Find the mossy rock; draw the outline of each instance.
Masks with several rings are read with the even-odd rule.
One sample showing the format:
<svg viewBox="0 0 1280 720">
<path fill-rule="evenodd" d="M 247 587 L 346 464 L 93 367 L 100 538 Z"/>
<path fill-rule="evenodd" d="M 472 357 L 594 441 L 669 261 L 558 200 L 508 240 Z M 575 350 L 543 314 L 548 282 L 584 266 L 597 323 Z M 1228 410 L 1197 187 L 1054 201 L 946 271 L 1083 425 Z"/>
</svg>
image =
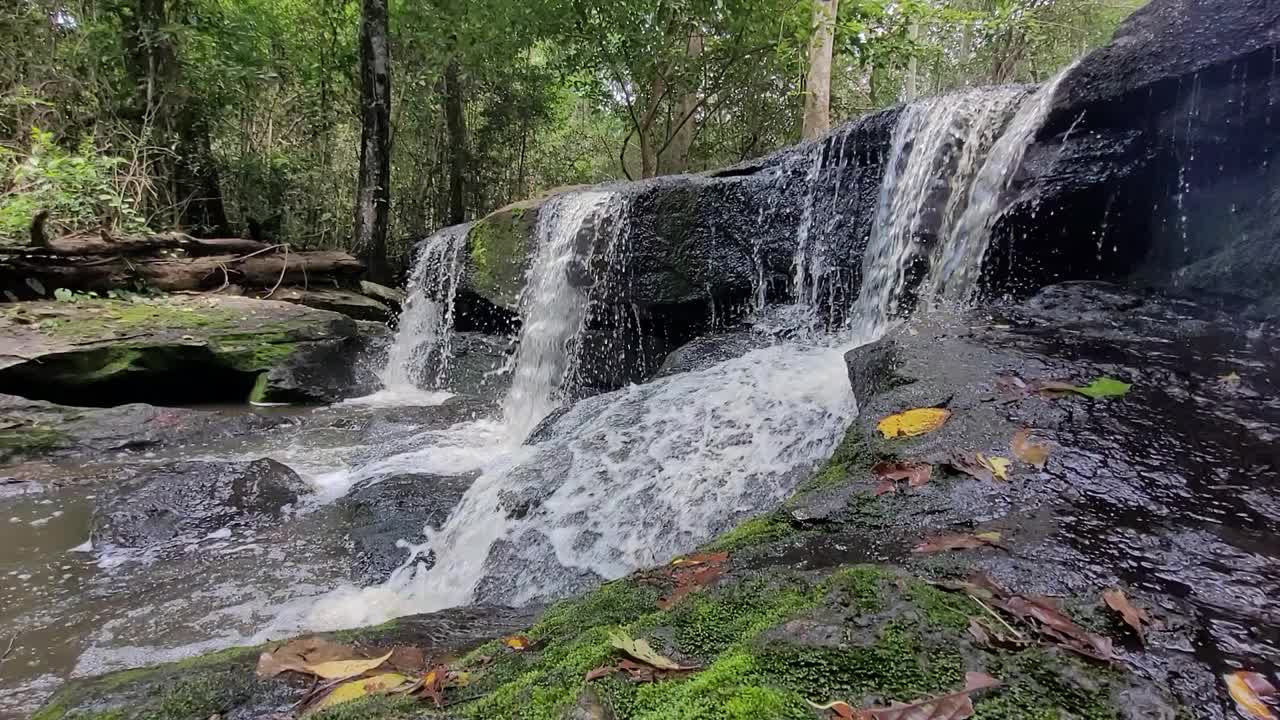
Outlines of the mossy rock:
<svg viewBox="0 0 1280 720">
<path fill-rule="evenodd" d="M 537 221 L 541 205 L 540 201 L 525 201 L 504 207 L 477 221 L 468 230 L 466 247 L 467 253 L 466 275 L 469 288 L 495 305 L 511 310 L 518 310 L 519 298 L 525 282 L 525 276 L 530 257 L 536 249 L 536 235 Z"/>
<path fill-rule="evenodd" d="M 84 298 L 74 302 L 16 303 L 0 311 L 0 391 L 72 405 L 108 405 L 136 402 L 163 404 L 245 401 L 263 373 L 276 373 L 256 397 L 267 401 L 306 399 L 307 392 L 288 387 L 289 398 L 277 397 L 280 370 L 302 362 L 313 362 L 306 350 L 360 337 L 356 322 L 343 315 L 287 303 L 221 296 L 169 296 L 141 301 Z"/>
</svg>

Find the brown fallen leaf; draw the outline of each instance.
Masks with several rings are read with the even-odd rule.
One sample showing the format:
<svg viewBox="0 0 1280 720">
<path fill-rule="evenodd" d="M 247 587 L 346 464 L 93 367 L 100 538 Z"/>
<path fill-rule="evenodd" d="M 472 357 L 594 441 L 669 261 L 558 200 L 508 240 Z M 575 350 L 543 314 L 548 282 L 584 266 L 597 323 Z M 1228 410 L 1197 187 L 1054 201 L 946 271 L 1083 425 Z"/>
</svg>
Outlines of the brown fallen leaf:
<svg viewBox="0 0 1280 720">
<path fill-rule="evenodd" d="M 1041 394 L 1052 397 L 1059 397 L 1076 391 L 1077 387 L 1075 384 L 1061 381 L 1043 380 L 1028 382 L 1027 387 L 1028 392 Z"/>
<path fill-rule="evenodd" d="M 1044 467 L 1050 454 L 1050 447 L 1033 442 L 1029 429 L 1020 429 L 1014 435 L 1010 445 L 1013 455 L 1023 462 L 1038 468 Z"/>
<path fill-rule="evenodd" d="M 993 648 L 1021 649 L 1027 647 L 1030 643 L 1024 636 L 1001 624 L 988 617 L 970 617 L 968 630 L 969 634 L 979 646 Z"/>
<path fill-rule="evenodd" d="M 624 659 L 613 665 L 609 665 L 596 668 L 585 674 L 584 681 L 590 681 L 602 678 L 615 673 L 626 673 L 632 682 L 654 682 L 667 679 L 681 677 L 697 668 L 668 669 L 664 670 L 628 659 Z"/>
<path fill-rule="evenodd" d="M 1269 704 L 1274 704 L 1280 697 L 1276 689 L 1267 678 L 1259 673 L 1247 671 L 1239 671 L 1223 676 L 1229 692 L 1241 713 L 1255 720 L 1277 720 L 1276 714 L 1271 711 Z"/>
<path fill-rule="evenodd" d="M 396 669 L 414 674 L 421 672 L 427 666 L 427 660 L 424 652 L 419 648 L 408 646 L 398 646 L 393 649 L 387 664 Z"/>
<path fill-rule="evenodd" d="M 889 707 L 852 710 L 847 716 L 842 712 L 848 705 L 839 701 L 823 706 L 809 704 L 819 709 L 830 709 L 838 717 L 848 720 L 965 720 L 973 716 L 974 710 L 970 695 L 981 690 L 999 687 L 1000 681 L 983 672 L 965 672 L 966 683 L 963 690 L 907 704 L 896 704 Z"/>
<path fill-rule="evenodd" d="M 923 554 L 989 547 L 996 547 L 1002 549 L 1008 549 L 1001 541 L 1000 533 L 990 532 L 970 535 L 958 534 L 944 535 L 928 539 L 914 547 L 912 553 Z"/>
<path fill-rule="evenodd" d="M 893 480 L 887 479 L 883 479 L 878 482 L 873 492 L 874 497 L 879 497 L 888 494 L 896 493 L 897 489 L 897 485 Z"/>
<path fill-rule="evenodd" d="M 700 554 L 679 559 L 664 568 L 659 568 L 646 573 L 646 580 L 662 585 L 669 581 L 675 586 L 658 600 L 658 606 L 662 609 L 669 609 L 690 593 L 700 591 L 718 579 L 724 572 L 724 563 L 729 559 L 729 554 L 724 552 Z"/>
<path fill-rule="evenodd" d="M 1122 616 L 1125 623 L 1135 631 L 1141 641 L 1145 644 L 1145 627 L 1151 624 L 1151 618 L 1144 610 L 1132 604 L 1125 594 L 1120 589 L 1109 589 L 1103 593 L 1102 597 L 1107 606 Z"/>
<path fill-rule="evenodd" d="M 1008 459 L 996 456 L 988 456 L 982 453 L 956 452 L 947 458 L 946 464 L 957 471 L 986 482 L 1008 481 L 1008 470 L 1011 464 Z"/>
<path fill-rule="evenodd" d="M 1089 632 L 1073 622 L 1045 598 L 1028 598 L 1020 596 L 1012 596 L 1006 600 L 997 602 L 996 606 L 1017 617 L 1034 622 L 1041 633 L 1054 640 L 1064 647 L 1084 656 L 1104 661 L 1111 661 L 1114 656 L 1112 640 Z"/>
<path fill-rule="evenodd" d="M 442 707 L 444 699 L 443 693 L 447 683 L 449 674 L 448 666 L 442 665 L 436 665 L 424 674 L 420 680 L 419 695 L 424 699 L 430 699 L 438 707 Z"/>
<path fill-rule="evenodd" d="M 805 700 L 809 705 L 815 709 L 820 710 L 830 710 L 834 716 L 843 720 L 853 720 L 855 710 L 846 702 L 842 701 L 834 701 L 821 705 Z"/>
<path fill-rule="evenodd" d="M 363 659 L 355 648 L 330 641 L 321 637 L 314 636 L 294 639 L 270 651 L 260 655 L 257 667 L 257 676 L 264 678 L 271 678 L 287 671 L 311 674 L 308 665 L 337 661 Z"/>
<path fill-rule="evenodd" d="M 881 462 L 871 468 L 872 473 L 883 482 L 887 480 L 893 483 L 906 482 L 910 488 L 918 488 L 928 483 L 932 476 L 933 468 L 931 464 L 916 462 Z"/>
</svg>

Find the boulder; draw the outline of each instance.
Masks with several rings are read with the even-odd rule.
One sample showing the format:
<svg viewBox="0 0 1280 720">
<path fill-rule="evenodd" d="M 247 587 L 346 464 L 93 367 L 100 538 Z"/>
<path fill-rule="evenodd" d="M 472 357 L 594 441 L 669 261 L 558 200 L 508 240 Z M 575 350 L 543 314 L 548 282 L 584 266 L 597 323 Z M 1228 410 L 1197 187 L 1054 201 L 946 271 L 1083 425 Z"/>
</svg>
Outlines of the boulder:
<svg viewBox="0 0 1280 720">
<path fill-rule="evenodd" d="M 32 457 L 55 457 L 148 450 L 185 444 L 203 444 L 214 440 L 254 434 L 281 424 L 286 419 L 243 412 L 164 408 L 138 403 L 109 408 L 71 407 L 0 393 L 0 464 Z"/>
<path fill-rule="evenodd" d="M 1280 87 L 1272 67 L 1280 42 L 1280 6 L 1266 0 L 1153 0 L 1122 23 L 1112 42 L 1088 55 L 1062 79 L 1047 117 L 1011 190 L 1011 206 L 997 226 L 986 274 L 993 289 L 1021 286 L 1031 288 L 1067 278 L 1133 279 L 1158 287 L 1238 295 L 1251 302 L 1255 313 L 1274 316 L 1280 308 L 1280 242 L 1280 175 L 1274 129 L 1280 122 Z"/>
<path fill-rule="evenodd" d="M 0 310 L 0 391 L 70 405 L 100 406 L 136 402 L 171 405 L 217 402 L 243 402 L 252 392 L 258 400 L 327 401 L 350 394 L 349 377 L 341 371 L 320 375 L 293 366 L 314 366 L 317 352 L 331 368 L 349 366 L 368 335 L 356 321 L 339 314 L 283 302 L 214 295 L 173 295 L 132 302 L 109 299 L 84 299 L 73 302 L 32 302 L 11 304 Z M 285 382 L 293 374 L 302 378 L 296 382 Z"/>
<path fill-rule="evenodd" d="M 180 538 L 198 539 L 232 524 L 281 517 L 286 506 L 292 505 L 311 488 L 290 468 L 274 460 L 262 459 L 250 462 L 191 461 L 174 463 L 154 469 L 114 490 L 111 497 L 95 510 L 92 535 L 94 545 L 140 548 L 158 545 Z"/>
<path fill-rule="evenodd" d="M 382 322 L 389 322 L 394 314 L 388 305 L 374 297 L 346 290 L 336 289 L 311 289 L 285 288 L 271 294 L 272 299 L 339 313 L 358 320 Z"/>
<path fill-rule="evenodd" d="M 860 271 L 860 257 L 873 220 L 884 159 L 899 111 L 893 108 L 849 123 L 815 142 L 784 150 L 765 158 L 707 174 L 674 176 L 591 188 L 620 195 L 619 215 L 598 217 L 592 227 L 583 228 L 583 235 L 615 238 L 613 243 L 595 243 L 590 264 L 598 278 L 605 271 L 602 300 L 609 304 L 641 308 L 680 307 L 693 314 L 710 313 L 712 300 L 725 305 L 750 297 L 761 277 L 774 291 L 786 285 L 806 206 L 812 215 L 839 212 L 850 224 L 827 259 L 834 281 L 855 287 Z M 538 220 L 552 195 L 507 206 L 463 228 L 468 233 L 464 288 L 496 306 L 516 311 L 528 264 L 537 245 Z M 625 256 L 628 261 L 607 264 L 609 254 Z M 612 233 L 618 221 L 626 223 L 621 233 Z"/>
<path fill-rule="evenodd" d="M 423 474 L 406 474 L 359 484 L 340 502 L 349 525 L 349 534 L 355 546 L 354 568 L 357 581 L 369 584 L 382 583 L 406 559 L 406 551 L 396 545 L 398 540 L 413 542 L 420 541 L 425 527 L 439 528 L 458 504 L 476 476 L 446 477 Z"/>
</svg>

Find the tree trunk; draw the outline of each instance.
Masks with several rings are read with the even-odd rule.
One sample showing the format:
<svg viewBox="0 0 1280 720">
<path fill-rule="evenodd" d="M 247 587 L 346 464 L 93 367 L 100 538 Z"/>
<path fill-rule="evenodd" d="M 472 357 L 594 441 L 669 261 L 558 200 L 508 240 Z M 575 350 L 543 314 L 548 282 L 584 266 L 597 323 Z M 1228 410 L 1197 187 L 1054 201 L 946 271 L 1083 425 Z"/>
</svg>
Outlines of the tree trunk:
<svg viewBox="0 0 1280 720">
<path fill-rule="evenodd" d="M 466 222 L 466 187 L 465 176 L 467 164 L 467 137 L 465 119 L 465 100 L 459 64 L 455 57 L 447 64 L 445 72 L 445 105 L 447 129 L 449 140 L 449 200 L 448 223 L 452 225 Z"/>
<path fill-rule="evenodd" d="M 357 191 L 353 251 L 364 262 L 371 280 L 381 283 L 391 282 L 386 246 L 389 222 L 391 130 L 390 123 L 391 90 L 387 0 L 362 0 L 362 17 L 360 31 L 361 120 L 361 155 Z"/>
<path fill-rule="evenodd" d="M 696 111 L 701 99 L 699 84 L 695 78 L 686 78 L 687 85 L 676 106 L 674 121 L 675 125 L 669 143 L 659 159 L 660 172 L 664 174 L 677 174 L 687 172 L 689 165 L 689 157 L 696 131 L 697 124 L 692 117 Z M 690 64 L 694 65 L 703 52 L 704 46 L 703 36 L 695 31 L 690 33 L 685 56 L 691 60 Z"/>
<path fill-rule="evenodd" d="M 838 10 L 838 0 L 813 0 L 813 32 L 809 47 L 802 135 L 805 140 L 815 138 L 830 130 L 830 92 L 835 23 Z"/>
</svg>

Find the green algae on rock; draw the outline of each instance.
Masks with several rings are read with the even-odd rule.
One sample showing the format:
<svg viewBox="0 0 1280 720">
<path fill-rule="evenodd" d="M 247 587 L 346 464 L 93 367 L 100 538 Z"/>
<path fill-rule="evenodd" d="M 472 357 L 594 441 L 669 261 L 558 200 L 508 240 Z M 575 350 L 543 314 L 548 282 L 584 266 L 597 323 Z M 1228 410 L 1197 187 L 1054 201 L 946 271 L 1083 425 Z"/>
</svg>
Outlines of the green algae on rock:
<svg viewBox="0 0 1280 720">
<path fill-rule="evenodd" d="M 312 392 L 287 378 L 289 367 L 310 362 L 306 353 L 337 343 L 356 344 L 361 335 L 356 322 L 339 314 L 286 303 L 234 297 L 177 295 L 144 300 L 84 299 L 74 302 L 36 302 L 15 304 L 0 311 L 0 348 L 11 348 L 0 357 L 0 390 L 75 405 L 115 404 L 134 401 L 149 401 L 161 404 L 243 401 L 253 392 L 255 401 L 330 401 L 337 390 L 320 387 L 315 377 L 306 378 L 318 386 Z"/>
</svg>

